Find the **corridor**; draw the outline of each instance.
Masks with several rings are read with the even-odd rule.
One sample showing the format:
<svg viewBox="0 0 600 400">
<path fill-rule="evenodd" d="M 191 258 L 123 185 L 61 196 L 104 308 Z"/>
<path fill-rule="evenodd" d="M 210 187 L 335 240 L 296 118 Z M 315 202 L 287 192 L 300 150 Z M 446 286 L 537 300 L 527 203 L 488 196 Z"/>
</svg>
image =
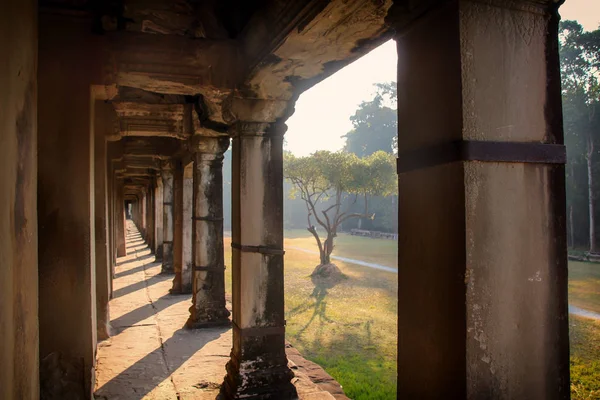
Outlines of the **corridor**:
<svg viewBox="0 0 600 400">
<path fill-rule="evenodd" d="M 110 302 L 111 337 L 98 345 L 95 398 L 105 400 L 162 399 L 216 399 L 225 374 L 225 364 L 230 359 L 231 343 L 231 328 L 217 328 L 190 330 L 182 328 L 189 315 L 191 295 L 169 295 L 173 275 L 161 274 L 161 263 L 156 261 L 133 222 L 128 220 L 126 233 L 127 255 L 118 259 L 114 280 L 113 298 Z M 318 366 L 302 358 L 295 349 L 288 345 L 287 352 L 290 365 L 296 376 L 293 381 L 301 399 L 346 399 L 340 386 Z M 227 308 L 231 309 L 230 299 L 227 295 Z"/>
</svg>

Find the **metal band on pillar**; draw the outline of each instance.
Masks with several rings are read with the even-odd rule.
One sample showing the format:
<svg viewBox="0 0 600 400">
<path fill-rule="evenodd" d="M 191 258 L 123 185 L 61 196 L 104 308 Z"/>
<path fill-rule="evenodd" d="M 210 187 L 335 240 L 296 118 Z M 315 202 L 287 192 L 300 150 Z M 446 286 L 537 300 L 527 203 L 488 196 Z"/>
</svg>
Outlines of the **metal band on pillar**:
<svg viewBox="0 0 600 400">
<path fill-rule="evenodd" d="M 200 217 L 192 216 L 192 220 L 198 221 L 217 222 L 221 222 L 225 220 L 223 218 L 209 217 L 208 216 L 204 217 Z"/>
<path fill-rule="evenodd" d="M 397 170 L 399 174 L 430 167 L 461 161 L 516 163 L 557 164 L 566 164 L 566 149 L 565 145 L 554 144 L 514 142 L 478 141 L 455 141 L 407 152 L 400 154 L 397 160 Z"/>
<path fill-rule="evenodd" d="M 247 337 L 259 337 L 273 335 L 285 335 L 285 325 L 281 326 L 256 327 L 246 328 L 240 328 L 236 323 L 232 321 L 232 328 L 239 333 L 242 338 Z"/>
<path fill-rule="evenodd" d="M 282 249 L 274 248 L 266 246 L 259 246 L 243 245 L 235 243 L 231 243 L 231 247 L 238 250 L 243 251 L 241 252 L 258 253 L 268 255 L 284 255 L 286 252 Z"/>
<path fill-rule="evenodd" d="M 222 268 L 213 266 L 194 266 L 193 269 L 193 271 L 199 271 L 197 272 L 206 271 L 224 271 L 225 269 L 225 267 Z"/>
</svg>

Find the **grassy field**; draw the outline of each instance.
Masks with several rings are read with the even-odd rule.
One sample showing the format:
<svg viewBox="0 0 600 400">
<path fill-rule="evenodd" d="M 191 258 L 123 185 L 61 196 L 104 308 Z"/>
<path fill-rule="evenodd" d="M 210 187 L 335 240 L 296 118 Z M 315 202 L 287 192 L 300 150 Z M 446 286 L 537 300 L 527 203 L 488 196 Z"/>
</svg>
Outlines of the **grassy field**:
<svg viewBox="0 0 600 400">
<path fill-rule="evenodd" d="M 359 260 L 383 265 L 388 267 L 397 268 L 397 242 L 393 240 L 379 239 L 374 239 L 350 235 L 344 233 L 340 233 L 334 242 L 335 246 L 332 254 L 349 258 L 359 259 Z M 305 230 L 285 230 L 286 246 L 299 247 L 317 251 L 317 246 L 314 237 Z M 314 259 L 318 262 L 316 255 Z"/>
<path fill-rule="evenodd" d="M 335 261 L 347 278 L 333 287 L 315 286 L 309 276 L 318 262 L 318 256 L 289 248 L 298 247 L 316 251 L 316 244 L 308 232 L 300 230 L 286 231 L 285 282 L 286 298 L 287 339 L 307 358 L 318 363 L 341 384 L 349 397 L 357 400 L 368 399 L 396 399 L 397 274 Z M 600 399 L 600 323 L 586 318 L 570 316 L 572 399 Z M 572 305 L 591 311 L 600 312 L 600 264 L 570 262 L 569 267 L 569 300 Z M 337 239 L 334 254 L 389 266 L 396 267 L 397 250 L 395 241 L 364 238 L 341 234 Z M 231 265 L 230 238 L 225 238 L 226 264 Z M 226 280 L 228 293 L 231 293 L 231 268 L 227 268 Z"/>
<path fill-rule="evenodd" d="M 569 264 L 569 303 L 573 305 L 593 312 L 600 313 L 600 264 L 570 261 Z"/>
</svg>

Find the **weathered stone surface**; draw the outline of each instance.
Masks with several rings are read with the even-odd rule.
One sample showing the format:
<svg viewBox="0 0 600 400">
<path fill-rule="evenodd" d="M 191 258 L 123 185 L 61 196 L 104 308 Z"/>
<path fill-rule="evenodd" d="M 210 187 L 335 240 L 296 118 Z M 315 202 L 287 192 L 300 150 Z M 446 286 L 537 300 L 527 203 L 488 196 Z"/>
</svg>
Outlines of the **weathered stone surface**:
<svg viewBox="0 0 600 400">
<path fill-rule="evenodd" d="M 564 167 L 551 164 L 487 162 L 454 162 L 400 174 L 399 225 L 402 233 L 399 238 L 398 361 L 398 398 L 508 398 L 565 399 L 569 397 L 569 378 Z M 513 142 L 562 143 L 562 122 L 560 118 L 560 78 L 557 59 L 557 15 L 550 15 L 547 2 L 459 1 L 434 10 L 398 39 L 398 84 L 406 94 L 398 98 L 400 159 L 403 153 L 458 140 Z"/>
<path fill-rule="evenodd" d="M 219 393 L 232 344 L 230 327 L 190 330 L 181 328 L 188 314 L 189 295 L 168 295 L 170 284 L 168 277 L 160 274 L 160 263 L 156 263 L 135 227 L 129 221 L 128 240 L 128 257 L 120 258 L 115 281 L 115 295 L 110 304 L 115 335 L 101 344 L 98 350 L 95 398 L 108 399 L 132 400 L 140 398 L 162 400 L 172 399 L 193 400 L 214 400 Z M 301 400 L 330 400 L 334 398 L 343 399 L 339 385 L 327 379 L 327 374 L 319 367 L 303 359 L 294 348 L 288 348 L 290 358 L 295 361 L 290 364 L 297 375 L 293 380 Z M 312 376 L 316 382 L 311 381 Z"/>
<path fill-rule="evenodd" d="M 196 151 L 193 164 L 193 208 L 191 260 L 193 271 L 192 279 L 193 303 L 190 309 L 190 317 L 185 325 L 190 328 L 196 328 L 217 325 L 229 325 L 229 312 L 226 308 L 225 297 L 223 238 L 223 155 L 229 145 L 229 138 L 201 137 L 196 136 L 194 142 Z"/>
<path fill-rule="evenodd" d="M 37 5 L 35 1 L 8 0 L 3 2 L 0 14 L 0 47 L 3 51 L 0 66 L 0 213 L 0 322 L 0 398 L 8 400 L 33 400 L 39 397 L 38 348 L 38 296 L 37 195 L 37 58 L 38 40 Z"/>
</svg>

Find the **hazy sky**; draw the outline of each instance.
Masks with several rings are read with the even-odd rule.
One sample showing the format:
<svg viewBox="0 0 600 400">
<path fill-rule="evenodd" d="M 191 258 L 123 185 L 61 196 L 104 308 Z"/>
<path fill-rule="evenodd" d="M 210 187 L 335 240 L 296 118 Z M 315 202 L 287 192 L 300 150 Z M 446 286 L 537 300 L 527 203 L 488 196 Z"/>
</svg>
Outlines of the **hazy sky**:
<svg viewBox="0 0 600 400">
<path fill-rule="evenodd" d="M 317 150 L 337 150 L 343 148 L 344 140 L 339 137 L 345 134 L 353 127 L 348 118 L 353 115 L 361 101 L 372 99 L 374 92 L 373 84 L 380 82 L 395 81 L 397 57 L 394 41 L 389 41 L 304 93 L 296 103 L 296 112 L 287 120 L 288 130 L 286 134 L 287 149 L 298 155 L 307 155 Z M 562 18 L 578 20 L 587 31 L 597 29 L 600 23 L 600 0 L 567 0 L 560 10 Z"/>
</svg>

